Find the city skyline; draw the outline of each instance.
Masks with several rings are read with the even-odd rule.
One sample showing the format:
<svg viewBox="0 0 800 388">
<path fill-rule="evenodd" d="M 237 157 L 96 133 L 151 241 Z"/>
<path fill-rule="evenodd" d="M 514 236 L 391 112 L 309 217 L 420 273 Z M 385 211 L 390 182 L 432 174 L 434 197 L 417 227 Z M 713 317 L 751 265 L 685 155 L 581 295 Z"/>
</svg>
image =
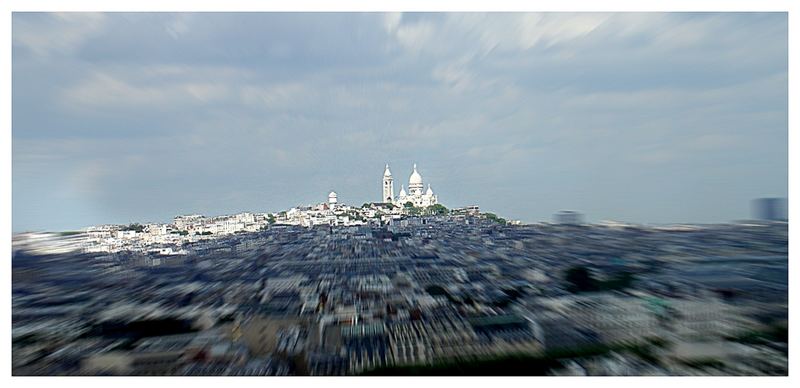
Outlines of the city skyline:
<svg viewBox="0 0 800 388">
<path fill-rule="evenodd" d="M 164 222 L 179 214 L 231 214 L 243 211 L 277 212 L 301 204 L 322 202 L 331 189 L 348 205 L 376 201 L 383 165 L 397 166 L 398 183 L 406 177 L 406 167 L 418 163 L 446 207 L 472 205 L 526 222 L 549 220 L 558 210 L 581 210 L 590 222 L 606 219 L 641 223 L 720 222 L 748 218 L 751 200 L 762 197 L 788 197 L 787 14 L 674 14 L 456 14 L 58 14 L 14 13 L 13 22 L 12 230 L 66 230 L 107 223 Z"/>
</svg>

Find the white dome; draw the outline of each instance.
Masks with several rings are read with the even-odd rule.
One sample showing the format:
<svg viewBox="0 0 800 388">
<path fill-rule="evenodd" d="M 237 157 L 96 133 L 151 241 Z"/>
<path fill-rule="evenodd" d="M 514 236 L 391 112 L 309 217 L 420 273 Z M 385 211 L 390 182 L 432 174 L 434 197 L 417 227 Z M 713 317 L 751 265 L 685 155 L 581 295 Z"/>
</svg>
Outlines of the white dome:
<svg viewBox="0 0 800 388">
<path fill-rule="evenodd" d="M 406 190 L 405 192 L 404 186 L 401 186 L 401 190 L 400 191 L 399 196 L 403 197 L 407 195 Z"/>
<path fill-rule="evenodd" d="M 422 179 L 421 175 L 417 172 L 416 168 L 416 164 L 414 164 L 414 168 L 412 173 L 409 179 L 409 184 L 410 186 L 415 185 L 422 185 Z"/>
<path fill-rule="evenodd" d="M 336 198 L 337 196 L 337 194 L 333 191 L 329 193 L 329 198 Z"/>
<path fill-rule="evenodd" d="M 429 196 L 433 195 L 433 192 L 430 185 L 429 184 L 426 192 L 426 195 L 430 195 Z"/>
</svg>

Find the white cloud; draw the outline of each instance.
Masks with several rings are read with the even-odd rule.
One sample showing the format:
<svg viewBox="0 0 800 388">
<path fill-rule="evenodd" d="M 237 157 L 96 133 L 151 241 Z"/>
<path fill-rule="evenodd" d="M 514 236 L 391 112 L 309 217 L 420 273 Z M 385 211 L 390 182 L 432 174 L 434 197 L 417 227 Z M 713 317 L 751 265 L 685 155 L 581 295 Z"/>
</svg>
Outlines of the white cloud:
<svg viewBox="0 0 800 388">
<path fill-rule="evenodd" d="M 158 85 L 143 83 L 136 83 L 108 73 L 97 72 L 63 92 L 61 100 L 65 106 L 82 109 L 109 108 L 131 108 L 136 109 L 144 107 L 160 108 L 182 106 L 188 104 L 206 103 L 226 99 L 230 95 L 228 86 L 221 83 L 212 83 L 199 81 L 175 82 Z"/>
<path fill-rule="evenodd" d="M 466 68 L 463 64 L 455 63 L 450 63 L 452 64 L 441 65 L 434 68 L 433 73 L 433 78 L 442 82 L 448 85 L 456 92 L 462 92 L 470 88 L 474 82 L 474 76 Z"/>
<path fill-rule="evenodd" d="M 403 47 L 412 52 L 429 52 L 436 47 L 430 47 L 437 31 L 433 23 L 427 22 L 419 22 L 419 23 L 400 25 L 393 31 L 398 41 Z"/>
<path fill-rule="evenodd" d="M 397 15 L 393 14 L 385 17 L 385 27 L 403 47 L 414 52 L 423 52 L 437 56 L 445 56 L 459 53 L 470 52 L 474 55 L 483 55 L 495 49 L 510 51 L 519 50 L 527 50 L 540 44 L 550 46 L 588 35 L 612 17 L 611 14 L 588 13 L 576 14 L 534 13 L 494 13 L 490 14 L 472 13 L 451 13 L 445 14 L 440 24 L 424 18 L 416 21 L 404 23 Z"/>
<path fill-rule="evenodd" d="M 388 32 L 394 32 L 399 25 L 401 21 L 402 17 L 402 13 L 396 12 L 391 12 L 383 14 L 383 23 L 384 29 Z"/>
<path fill-rule="evenodd" d="M 13 34 L 12 39 L 15 44 L 25 47 L 38 56 L 45 57 L 70 54 L 74 50 L 89 37 L 99 32 L 106 23 L 106 15 L 101 13 L 55 13 L 38 15 L 42 18 L 13 17 Z"/>
<path fill-rule="evenodd" d="M 239 91 L 240 97 L 245 104 L 258 108 L 285 109 L 297 106 L 303 102 L 307 102 L 313 98 L 315 88 L 310 88 L 301 83 L 292 82 L 273 85 L 268 85 L 260 86 L 250 85 L 242 87 Z"/>
<path fill-rule="evenodd" d="M 725 133 L 715 133 L 709 134 L 702 135 L 692 140 L 688 145 L 690 147 L 701 151 L 718 150 L 731 150 L 742 145 L 742 141 L 741 137 L 735 134 Z"/>
<path fill-rule="evenodd" d="M 166 23 L 165 28 L 167 32 L 173 39 L 177 39 L 187 33 L 190 29 L 190 24 L 195 15 L 188 13 L 175 14 L 174 18 Z"/>
</svg>

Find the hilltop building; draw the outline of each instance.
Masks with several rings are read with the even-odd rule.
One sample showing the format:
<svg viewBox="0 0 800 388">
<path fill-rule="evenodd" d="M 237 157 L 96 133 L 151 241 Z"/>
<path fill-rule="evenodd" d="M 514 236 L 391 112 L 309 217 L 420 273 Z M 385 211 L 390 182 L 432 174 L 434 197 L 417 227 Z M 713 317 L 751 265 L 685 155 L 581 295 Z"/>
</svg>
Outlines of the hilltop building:
<svg viewBox="0 0 800 388">
<path fill-rule="evenodd" d="M 332 191 L 331 191 L 328 196 L 328 207 L 331 211 L 332 210 L 337 206 L 338 200 L 338 196 L 336 192 Z"/>
<path fill-rule="evenodd" d="M 401 185 L 401 189 L 397 197 L 394 196 L 393 178 L 387 163 L 383 176 L 382 195 L 382 201 L 385 203 L 391 203 L 402 206 L 409 202 L 418 207 L 425 207 L 434 205 L 438 203 L 438 198 L 434 193 L 429 184 L 427 190 L 423 191 L 424 186 L 422 177 L 417 170 L 417 165 L 414 164 L 412 173 L 409 179 L 408 188 L 408 192 L 406 192 L 405 187 Z"/>
</svg>

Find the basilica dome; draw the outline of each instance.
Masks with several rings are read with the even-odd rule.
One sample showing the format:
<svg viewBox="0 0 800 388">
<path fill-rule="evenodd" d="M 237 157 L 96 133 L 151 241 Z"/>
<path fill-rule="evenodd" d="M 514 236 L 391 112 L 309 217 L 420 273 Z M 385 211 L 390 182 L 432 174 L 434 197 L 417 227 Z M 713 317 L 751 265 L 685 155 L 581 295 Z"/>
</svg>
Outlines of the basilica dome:
<svg viewBox="0 0 800 388">
<path fill-rule="evenodd" d="M 417 172 L 416 165 L 415 163 L 414 165 L 413 173 L 412 173 L 409 179 L 409 186 L 416 185 L 422 185 L 423 181 L 421 175 Z"/>
</svg>

